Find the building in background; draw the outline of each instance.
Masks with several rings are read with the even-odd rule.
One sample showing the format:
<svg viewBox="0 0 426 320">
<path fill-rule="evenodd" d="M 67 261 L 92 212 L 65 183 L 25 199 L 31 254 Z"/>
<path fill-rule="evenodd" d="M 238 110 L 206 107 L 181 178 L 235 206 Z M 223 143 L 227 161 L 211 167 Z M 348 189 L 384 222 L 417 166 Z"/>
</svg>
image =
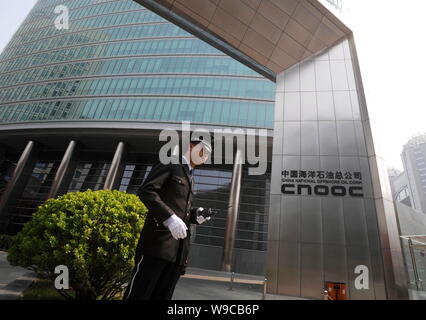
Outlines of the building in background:
<svg viewBox="0 0 426 320">
<path fill-rule="evenodd" d="M 47 197 L 74 191 L 112 187 L 135 194 L 153 164 L 158 160 L 159 141 L 158 132 L 167 127 L 180 129 L 182 119 L 209 128 L 244 128 L 267 129 L 272 136 L 275 92 L 275 84 L 244 65 L 131 0 L 108 1 L 88 0 L 39 0 L 0 56 L 0 75 L 1 169 L 0 190 L 4 195 L 0 210 L 3 231 L 15 234 L 31 216 L 37 206 L 44 202 Z M 265 268 L 269 199 L 269 173 L 260 177 L 249 177 L 244 167 L 240 208 L 235 247 L 235 272 L 264 274 Z M 220 266 L 232 170 L 232 165 L 217 167 L 203 167 L 195 171 L 196 190 L 195 205 L 222 209 L 212 222 L 198 227 L 194 232 L 190 266 L 217 270 Z M 69 30 L 57 30 L 54 25 L 56 5 L 66 5 L 70 11 Z M 25 169 L 16 181 L 12 181 L 10 193 L 4 193 L 14 168 L 25 159 Z M 116 181 L 108 182 L 108 174 L 112 175 L 114 154 L 120 155 L 121 159 Z M 61 165 L 65 165 L 66 174 L 60 178 L 57 171 Z"/>
<path fill-rule="evenodd" d="M 416 211 L 426 212 L 426 136 L 424 133 L 423 135 L 419 135 L 411 139 L 404 147 L 401 156 L 408 187 L 411 198 L 411 205 Z"/>
<path fill-rule="evenodd" d="M 404 263 L 407 271 L 409 282 L 410 299 L 422 300 L 426 300 L 426 286 L 425 282 L 426 278 L 426 215 L 422 212 L 413 209 L 403 204 L 404 203 L 395 202 L 395 206 L 397 214 L 404 255 Z"/>
<path fill-rule="evenodd" d="M 3 230 L 15 232 L 30 219 L 35 207 L 49 197 L 76 190 L 113 188 L 135 193 L 158 156 L 160 131 L 165 128 L 181 129 L 181 121 L 186 120 L 208 129 L 265 129 L 269 170 L 262 176 L 249 176 L 244 164 L 239 208 L 232 208 L 230 182 L 238 176 L 235 165 L 213 165 L 196 170 L 196 204 L 223 209 L 211 223 L 196 227 L 189 262 L 191 266 L 219 270 L 222 258 L 227 210 L 239 212 L 232 271 L 267 276 L 267 292 L 320 299 L 326 287 L 337 285 L 349 299 L 407 299 L 408 280 L 392 194 L 383 160 L 375 150 L 353 34 L 349 28 L 318 0 L 66 0 L 39 0 L 0 57 L 0 153 L 6 164 L 1 172 L 10 172 L 0 203 L 0 220 Z M 53 25 L 55 5 L 69 5 L 71 15 L 70 30 L 56 30 Z M 359 267 L 368 269 L 368 286 L 360 288 L 355 281 L 360 277 Z M 260 141 L 249 142 L 258 147 Z"/>
<path fill-rule="evenodd" d="M 411 207 L 410 191 L 408 185 L 408 180 L 405 172 L 402 172 L 396 169 L 389 169 L 388 172 L 391 186 L 392 194 L 394 201 L 400 202 L 410 207 Z"/>
</svg>

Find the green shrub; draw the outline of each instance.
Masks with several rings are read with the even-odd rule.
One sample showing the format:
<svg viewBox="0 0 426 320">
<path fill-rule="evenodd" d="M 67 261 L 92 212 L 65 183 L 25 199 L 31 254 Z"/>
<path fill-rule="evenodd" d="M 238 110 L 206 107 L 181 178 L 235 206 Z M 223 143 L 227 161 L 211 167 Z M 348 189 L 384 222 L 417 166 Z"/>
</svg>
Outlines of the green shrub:
<svg viewBox="0 0 426 320">
<path fill-rule="evenodd" d="M 0 250 L 8 250 L 12 244 L 13 238 L 13 236 L 4 234 L 0 234 Z"/>
<path fill-rule="evenodd" d="M 132 270 L 135 251 L 140 232 L 143 226 L 147 209 L 137 196 L 115 190 L 106 190 L 94 191 L 90 190 L 83 192 L 74 192 L 49 200 L 38 208 L 33 217 L 16 236 L 9 251 L 8 260 L 13 265 L 24 267 L 36 272 L 40 278 L 54 280 L 58 275 L 54 273 L 55 267 L 59 265 L 67 265 L 69 272 L 69 285 L 74 292 L 76 299 L 110 299 L 121 291 L 121 287 L 128 279 Z M 58 290 L 61 294 L 71 299 L 65 290 Z"/>
</svg>

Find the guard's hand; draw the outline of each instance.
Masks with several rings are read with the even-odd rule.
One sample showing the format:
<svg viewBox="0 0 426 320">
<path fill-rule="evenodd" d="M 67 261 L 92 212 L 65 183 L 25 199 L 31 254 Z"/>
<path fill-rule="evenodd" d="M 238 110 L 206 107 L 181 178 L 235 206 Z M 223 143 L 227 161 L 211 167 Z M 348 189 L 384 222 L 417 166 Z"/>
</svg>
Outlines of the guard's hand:
<svg viewBox="0 0 426 320">
<path fill-rule="evenodd" d="M 188 229 L 186 225 L 183 221 L 183 220 L 179 218 L 175 213 L 171 217 L 164 222 L 165 226 L 169 229 L 172 234 L 173 238 L 177 240 L 186 238 L 187 235 L 186 230 Z"/>
</svg>

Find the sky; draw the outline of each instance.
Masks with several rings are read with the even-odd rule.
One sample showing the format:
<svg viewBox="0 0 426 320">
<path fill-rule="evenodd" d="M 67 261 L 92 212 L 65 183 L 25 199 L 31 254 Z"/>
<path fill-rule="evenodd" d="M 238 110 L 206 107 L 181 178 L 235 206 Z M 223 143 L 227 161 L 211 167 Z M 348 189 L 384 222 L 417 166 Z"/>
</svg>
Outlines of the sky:
<svg viewBox="0 0 426 320">
<path fill-rule="evenodd" d="M 426 10 L 426 0 L 343 0 L 344 15 L 343 19 L 354 32 L 369 113 L 377 133 L 375 143 L 379 150 L 378 154 L 384 157 L 388 166 L 403 170 L 402 161 L 400 156 L 404 144 L 415 135 L 426 133 L 426 80 L 425 38 L 426 22 L 424 14 Z"/>
<path fill-rule="evenodd" d="M 403 170 L 400 156 L 403 145 L 416 134 L 426 133 L 426 104 L 425 100 L 426 88 L 426 65 L 424 33 L 426 29 L 426 20 L 424 16 L 426 9 L 426 0 L 343 0 L 343 17 L 354 32 L 370 117 L 373 121 L 374 128 L 377 133 L 375 142 L 381 156 L 386 160 L 388 166 Z M 37 0 L 20 0 L 14 1 L 0 0 L 0 52 L 4 48 Z"/>
</svg>

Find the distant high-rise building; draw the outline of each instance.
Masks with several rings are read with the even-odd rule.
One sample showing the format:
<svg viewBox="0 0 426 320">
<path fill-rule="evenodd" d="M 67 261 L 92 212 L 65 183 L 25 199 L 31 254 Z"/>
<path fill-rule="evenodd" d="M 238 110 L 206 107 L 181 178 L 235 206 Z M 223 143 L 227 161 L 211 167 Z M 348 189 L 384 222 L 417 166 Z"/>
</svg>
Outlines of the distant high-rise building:
<svg viewBox="0 0 426 320">
<path fill-rule="evenodd" d="M 426 212 L 426 134 L 419 135 L 411 139 L 404 147 L 401 155 L 403 163 L 409 191 L 411 198 L 411 206 L 418 211 Z"/>
<path fill-rule="evenodd" d="M 388 172 L 389 177 L 391 186 L 392 194 L 393 199 L 406 205 L 411 207 L 411 203 L 410 192 L 408 186 L 408 180 L 405 172 L 401 172 L 400 170 L 396 169 L 389 169 Z"/>
</svg>

